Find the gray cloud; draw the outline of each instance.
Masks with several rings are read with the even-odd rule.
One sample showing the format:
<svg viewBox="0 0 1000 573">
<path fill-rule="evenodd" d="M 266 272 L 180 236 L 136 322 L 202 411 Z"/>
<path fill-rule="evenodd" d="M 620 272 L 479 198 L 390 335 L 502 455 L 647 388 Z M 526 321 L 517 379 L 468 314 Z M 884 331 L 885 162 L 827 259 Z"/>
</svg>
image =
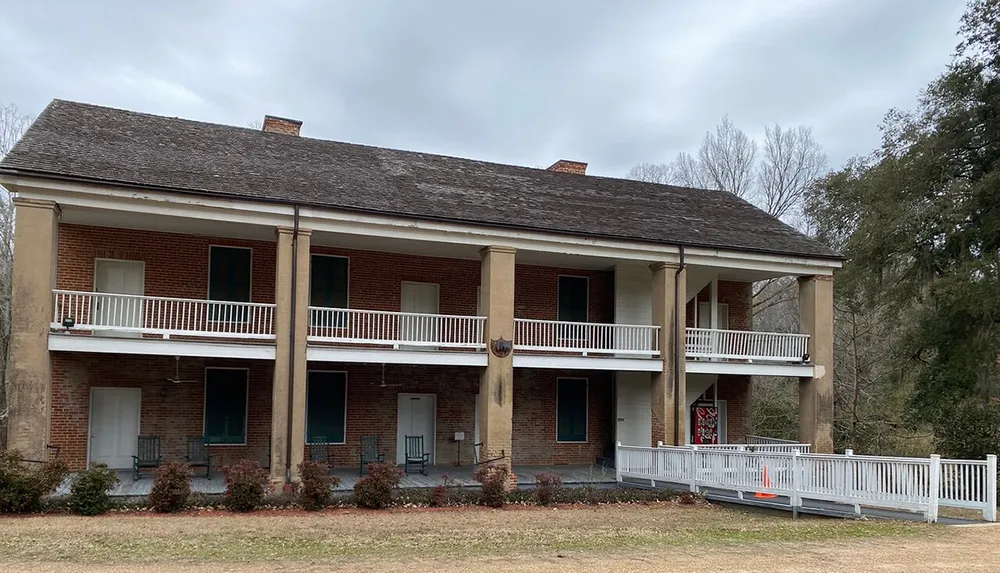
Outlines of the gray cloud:
<svg viewBox="0 0 1000 573">
<path fill-rule="evenodd" d="M 619 176 L 640 161 L 669 161 L 678 151 L 692 150 L 725 113 L 750 134 L 762 133 L 764 124 L 813 125 L 834 166 L 879 144 L 878 123 L 889 107 L 912 107 L 920 88 L 942 71 L 950 58 L 964 1 L 834 0 L 691 2 L 575 0 L 482 2 L 448 1 L 371 1 L 205 2 L 26 2 L 3 0 L 0 12 L 0 102 L 12 102 L 34 114 L 55 97 L 242 126 L 268 112 L 304 120 L 303 135 L 543 167 L 560 157 L 591 162 L 591 173 Z"/>
</svg>

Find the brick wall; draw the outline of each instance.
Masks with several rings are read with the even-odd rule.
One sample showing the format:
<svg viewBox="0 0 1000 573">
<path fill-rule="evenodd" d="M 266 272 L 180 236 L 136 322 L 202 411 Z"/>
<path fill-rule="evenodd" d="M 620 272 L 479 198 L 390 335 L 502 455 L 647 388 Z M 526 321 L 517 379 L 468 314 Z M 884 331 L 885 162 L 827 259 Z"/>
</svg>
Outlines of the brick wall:
<svg viewBox="0 0 1000 573">
<path fill-rule="evenodd" d="M 543 320 L 556 320 L 558 315 L 558 276 L 563 275 L 581 276 L 589 279 L 588 322 L 614 323 L 614 272 L 524 265 L 515 265 L 515 317 Z"/>
<path fill-rule="evenodd" d="M 251 302 L 274 303 L 276 251 L 275 242 L 244 240 L 172 233 L 62 224 L 59 230 L 57 288 L 67 290 L 90 291 L 94 289 L 95 259 L 102 258 L 144 261 L 145 295 L 200 299 L 206 299 L 208 292 L 209 245 L 248 247 L 252 249 Z"/>
<path fill-rule="evenodd" d="M 175 374 L 175 361 L 173 357 L 52 352 L 52 410 L 50 443 L 61 447 L 60 455 L 75 470 L 86 466 L 89 421 L 90 393 L 91 387 L 124 387 L 141 389 L 140 434 L 161 436 L 164 459 L 179 460 L 185 455 L 186 437 L 203 434 L 204 385 L 205 367 L 249 367 L 247 442 L 245 446 L 224 445 L 212 446 L 215 464 L 222 465 L 249 457 L 266 464 L 271 423 L 271 390 L 274 364 L 269 361 L 224 360 L 183 357 L 180 362 L 180 375 L 184 382 L 177 384 L 166 381 Z"/>
<path fill-rule="evenodd" d="M 380 448 L 388 462 L 396 459 L 399 393 L 435 394 L 437 411 L 435 443 L 437 465 L 452 465 L 459 457 L 459 444 L 453 440 L 455 432 L 465 432 L 467 438 L 461 445 L 461 458 L 463 465 L 468 465 L 473 458 L 475 419 L 475 400 L 479 389 L 480 369 L 475 367 L 424 366 L 414 365 L 385 365 L 386 388 L 380 387 L 382 373 L 380 365 L 351 363 L 310 363 L 310 369 L 347 371 L 347 415 L 345 444 L 332 446 L 335 463 L 342 466 L 358 467 L 360 439 L 363 435 L 378 435 Z M 430 443 L 425 437 L 425 448 Z"/>
<path fill-rule="evenodd" d="M 718 380 L 719 400 L 727 400 L 727 430 L 729 443 L 743 443 L 750 429 L 749 399 L 750 395 L 750 377 L 737 375 L 719 375 Z"/>
<path fill-rule="evenodd" d="M 606 455 L 613 439 L 613 373 L 605 371 L 563 371 L 547 369 L 515 369 L 514 374 L 512 460 L 513 464 L 593 464 L 597 457 Z M 557 443 L 556 414 L 557 381 L 558 377 L 586 378 L 588 382 L 588 434 L 586 443 Z"/>
<path fill-rule="evenodd" d="M 728 305 L 729 317 L 729 330 L 752 330 L 752 283 L 721 281 L 718 284 L 718 293 L 719 303 Z M 711 294 L 710 286 L 706 286 L 699 292 L 697 296 L 688 303 L 686 309 L 686 321 L 688 327 L 695 327 L 695 303 L 709 303 Z"/>
</svg>

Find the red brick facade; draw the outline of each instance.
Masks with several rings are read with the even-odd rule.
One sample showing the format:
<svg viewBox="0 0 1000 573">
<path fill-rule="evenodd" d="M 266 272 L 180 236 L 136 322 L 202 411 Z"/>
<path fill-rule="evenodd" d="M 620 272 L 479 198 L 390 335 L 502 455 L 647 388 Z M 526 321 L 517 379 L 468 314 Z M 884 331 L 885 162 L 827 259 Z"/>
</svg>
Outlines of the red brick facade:
<svg viewBox="0 0 1000 573">
<path fill-rule="evenodd" d="M 105 258 L 144 262 L 144 295 L 149 296 L 206 299 L 208 292 L 209 249 L 211 245 L 252 248 L 251 302 L 274 303 L 276 276 L 276 243 L 148 231 L 143 231 L 62 224 L 59 228 L 57 279 L 57 289 L 91 292 L 95 286 L 95 260 Z"/>
<path fill-rule="evenodd" d="M 750 386 L 750 377 L 737 375 L 720 375 L 717 382 L 720 400 L 726 400 L 727 412 L 727 437 L 729 443 L 744 443 L 746 435 L 750 432 L 750 415 L 749 408 Z"/>
<path fill-rule="evenodd" d="M 245 446 L 229 445 L 212 446 L 216 464 L 223 465 L 244 458 L 256 459 L 263 464 L 267 462 L 271 419 L 271 390 L 273 378 L 273 362 L 259 361 L 180 358 L 180 375 L 183 382 L 175 384 L 167 380 L 175 374 L 175 357 L 52 352 L 52 404 L 50 442 L 61 448 L 60 455 L 74 469 L 81 469 L 86 463 L 89 425 L 90 389 L 96 387 L 124 387 L 141 389 L 140 434 L 160 436 L 164 459 L 184 459 L 187 436 L 203 435 L 205 367 L 246 367 L 249 372 L 247 427 L 247 442 Z"/>
<path fill-rule="evenodd" d="M 719 281 L 718 286 L 718 303 L 728 305 L 729 330 L 752 330 L 752 284 L 739 282 Z M 706 286 L 699 292 L 697 296 L 688 303 L 686 309 L 686 323 L 688 327 L 695 327 L 695 304 L 700 303 L 709 303 L 711 294 L 710 286 Z"/>
<path fill-rule="evenodd" d="M 204 374 L 206 366 L 249 368 L 248 444 L 212 446 L 219 466 L 246 457 L 268 462 L 273 362 L 181 358 L 181 378 L 192 382 L 172 383 L 166 380 L 174 375 L 174 357 L 110 355 L 53 352 L 52 361 L 51 444 L 62 447 L 62 454 L 75 470 L 86 464 L 91 387 L 133 387 L 142 389 L 140 433 L 163 436 L 163 454 L 168 459 L 183 458 L 186 437 L 203 434 Z M 205 299 L 208 291 L 209 245 L 252 247 L 252 302 L 274 302 L 276 251 L 274 242 L 227 239 L 147 231 L 101 228 L 65 224 L 59 230 L 57 288 L 85 291 L 94 290 L 94 260 L 102 257 L 145 262 L 145 295 Z M 438 465 L 471 462 L 475 431 L 475 404 L 480 382 L 480 368 L 469 367 L 387 365 L 386 383 L 403 385 L 380 388 L 381 369 L 378 365 L 310 363 L 310 369 L 347 371 L 346 444 L 332 446 L 337 465 L 356 467 L 361 435 L 377 434 L 387 459 L 395 459 L 398 393 L 436 394 L 437 420 L 435 444 Z M 512 460 L 516 464 L 586 464 L 608 454 L 615 435 L 613 372 L 515 369 Z M 480 272 L 480 261 L 318 247 L 312 253 L 350 257 L 349 307 L 391 311 L 400 309 L 402 281 L 439 283 L 441 314 L 476 315 Z M 589 279 L 588 318 L 590 322 L 614 322 L 614 272 L 517 265 L 515 271 L 515 317 L 556 320 L 559 275 L 585 276 Z M 588 434 L 586 443 L 556 443 L 556 381 L 560 376 L 588 378 Z M 746 434 L 749 382 L 746 377 L 720 377 L 720 397 L 728 400 L 730 442 Z M 749 286 L 742 283 L 719 283 L 720 302 L 729 304 L 730 329 L 750 328 Z M 454 441 L 454 432 L 465 432 L 463 444 Z M 707 301 L 707 287 L 697 299 Z M 689 306 L 689 325 L 694 315 Z"/>
</svg>

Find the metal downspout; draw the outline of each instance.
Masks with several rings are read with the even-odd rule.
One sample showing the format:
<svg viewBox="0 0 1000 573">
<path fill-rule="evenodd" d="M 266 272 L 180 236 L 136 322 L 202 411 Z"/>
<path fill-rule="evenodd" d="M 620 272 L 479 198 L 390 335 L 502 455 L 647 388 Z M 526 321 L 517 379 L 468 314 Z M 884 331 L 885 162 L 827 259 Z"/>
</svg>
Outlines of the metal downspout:
<svg viewBox="0 0 1000 573">
<path fill-rule="evenodd" d="M 683 245 L 679 245 L 679 264 L 674 276 L 674 301 L 675 305 L 672 337 L 674 342 L 672 350 L 674 354 L 673 367 L 673 379 L 674 384 L 673 393 L 675 405 L 674 422 L 675 443 L 679 445 L 683 444 L 686 433 L 682 421 L 686 408 L 685 401 L 679 399 L 679 391 L 681 386 L 679 360 L 686 360 L 685 353 L 681 352 L 684 342 L 684 337 L 680 336 L 679 311 L 681 303 L 679 288 L 679 280 L 680 274 L 685 268 L 685 250 Z"/>
</svg>

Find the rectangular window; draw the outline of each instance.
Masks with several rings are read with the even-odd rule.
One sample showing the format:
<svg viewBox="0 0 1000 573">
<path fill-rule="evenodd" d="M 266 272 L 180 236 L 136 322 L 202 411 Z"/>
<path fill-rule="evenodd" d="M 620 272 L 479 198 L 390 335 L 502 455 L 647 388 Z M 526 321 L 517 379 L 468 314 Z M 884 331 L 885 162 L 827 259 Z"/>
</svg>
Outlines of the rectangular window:
<svg viewBox="0 0 1000 573">
<path fill-rule="evenodd" d="M 587 389 L 588 383 L 587 379 L 573 378 L 558 378 L 557 383 L 557 442 L 587 442 Z"/>
<path fill-rule="evenodd" d="M 569 322 L 588 322 L 588 290 L 589 280 L 585 277 L 559 276 L 558 291 L 558 316 L 557 320 Z"/>
<path fill-rule="evenodd" d="M 308 371 L 307 401 L 307 443 L 345 443 L 346 423 L 346 373 L 342 372 L 316 371 Z"/>
<path fill-rule="evenodd" d="M 310 281 L 310 306 L 329 308 L 348 308 L 349 259 L 345 257 L 321 255 L 313 254 L 311 258 Z M 342 312 L 322 312 L 310 313 L 311 319 L 311 326 L 345 328 L 347 324 L 347 315 Z"/>
<path fill-rule="evenodd" d="M 311 258 L 311 277 L 310 306 L 333 308 L 348 308 L 348 291 L 349 259 L 345 257 L 321 255 L 313 254 Z"/>
<path fill-rule="evenodd" d="M 207 442 L 213 444 L 246 444 L 248 370 L 242 369 L 207 368 L 206 372 L 205 393 L 205 408 L 204 431 Z"/>
<path fill-rule="evenodd" d="M 698 327 L 707 329 L 711 327 L 711 303 L 707 302 L 700 302 L 698 309 Z M 729 328 L 728 304 L 722 303 L 717 304 L 719 317 L 717 321 L 718 329 L 725 330 Z"/>
<path fill-rule="evenodd" d="M 210 251 L 208 300 L 239 302 L 251 302 L 251 262 L 252 250 L 248 248 L 217 246 L 211 246 Z M 246 308 L 235 305 L 211 305 L 211 320 L 235 322 L 247 321 Z"/>
</svg>

